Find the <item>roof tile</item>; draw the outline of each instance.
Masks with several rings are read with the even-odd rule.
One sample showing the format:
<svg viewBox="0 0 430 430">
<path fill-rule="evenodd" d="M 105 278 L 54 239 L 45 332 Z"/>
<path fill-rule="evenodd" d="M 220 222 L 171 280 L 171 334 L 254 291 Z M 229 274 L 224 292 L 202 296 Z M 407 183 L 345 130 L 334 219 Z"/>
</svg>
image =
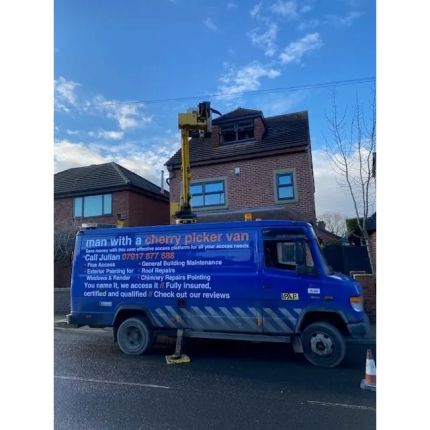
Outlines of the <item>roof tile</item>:
<svg viewBox="0 0 430 430">
<path fill-rule="evenodd" d="M 108 191 L 114 189 L 122 189 L 133 188 L 159 196 L 162 196 L 160 187 L 131 171 L 114 162 L 109 163 L 73 168 L 54 174 L 54 195 L 58 196 L 70 194 L 89 194 L 92 192 Z M 165 196 L 169 195 L 165 190 Z"/>
<path fill-rule="evenodd" d="M 190 141 L 190 157 L 191 163 L 212 164 L 218 162 L 226 161 L 232 158 L 252 156 L 262 156 L 266 153 L 276 151 L 287 151 L 294 148 L 304 148 L 310 145 L 308 118 L 307 110 L 300 112 L 264 118 L 266 129 L 265 133 L 261 141 L 257 140 L 233 143 L 222 145 L 214 146 L 211 141 L 211 137 L 199 138 L 192 138 Z M 181 162 L 181 150 L 179 150 L 164 164 L 178 167 Z M 253 111 L 240 108 L 219 118 L 225 118 L 245 111 L 253 113 L 262 113 L 259 111 Z"/>
</svg>

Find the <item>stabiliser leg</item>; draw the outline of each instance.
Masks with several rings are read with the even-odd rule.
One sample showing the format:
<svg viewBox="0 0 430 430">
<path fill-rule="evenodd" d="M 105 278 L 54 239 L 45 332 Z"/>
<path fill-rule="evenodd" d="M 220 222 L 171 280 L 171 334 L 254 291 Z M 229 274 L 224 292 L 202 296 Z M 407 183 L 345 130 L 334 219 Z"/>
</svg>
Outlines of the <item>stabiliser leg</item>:
<svg viewBox="0 0 430 430">
<path fill-rule="evenodd" d="M 178 329 L 175 350 L 174 354 L 165 356 L 167 364 L 179 364 L 190 363 L 190 359 L 187 355 L 183 354 L 181 354 L 182 343 L 183 339 L 183 329 Z"/>
</svg>

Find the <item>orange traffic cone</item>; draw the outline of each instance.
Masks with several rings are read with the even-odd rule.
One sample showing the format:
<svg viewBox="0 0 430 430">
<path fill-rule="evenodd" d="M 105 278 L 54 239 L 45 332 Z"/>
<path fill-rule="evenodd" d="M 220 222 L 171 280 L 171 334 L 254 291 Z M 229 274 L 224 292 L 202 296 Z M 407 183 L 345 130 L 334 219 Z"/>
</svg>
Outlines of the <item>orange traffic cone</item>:
<svg viewBox="0 0 430 430">
<path fill-rule="evenodd" d="M 376 369 L 375 362 L 373 358 L 372 351 L 369 349 L 367 349 L 365 379 L 362 380 L 360 384 L 360 388 L 363 389 L 367 390 L 376 391 Z"/>
</svg>

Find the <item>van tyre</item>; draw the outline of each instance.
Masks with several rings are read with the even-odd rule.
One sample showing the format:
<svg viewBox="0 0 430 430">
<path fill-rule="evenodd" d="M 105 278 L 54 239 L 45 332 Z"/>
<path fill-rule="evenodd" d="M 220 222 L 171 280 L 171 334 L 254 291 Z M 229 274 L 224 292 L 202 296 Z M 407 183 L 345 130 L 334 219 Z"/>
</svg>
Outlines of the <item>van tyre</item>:
<svg viewBox="0 0 430 430">
<path fill-rule="evenodd" d="M 138 355 L 142 354 L 151 346 L 153 338 L 151 327 L 143 318 L 137 317 L 132 317 L 123 321 L 118 328 L 117 337 L 118 344 L 122 352 L 128 355 Z"/>
<path fill-rule="evenodd" d="M 335 367 L 341 363 L 345 356 L 346 348 L 344 338 L 338 329 L 330 323 L 321 322 L 311 324 L 304 329 L 301 335 L 301 339 L 303 348 L 304 355 L 309 362 L 316 366 L 330 368 Z"/>
</svg>

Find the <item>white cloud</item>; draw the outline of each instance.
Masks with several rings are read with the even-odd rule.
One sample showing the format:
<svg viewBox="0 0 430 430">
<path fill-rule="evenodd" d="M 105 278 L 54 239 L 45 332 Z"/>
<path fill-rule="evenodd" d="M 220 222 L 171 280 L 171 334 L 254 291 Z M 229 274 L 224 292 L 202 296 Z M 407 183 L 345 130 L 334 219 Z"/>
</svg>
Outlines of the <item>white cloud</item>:
<svg viewBox="0 0 430 430">
<path fill-rule="evenodd" d="M 297 3 L 296 1 L 284 1 L 278 0 L 276 3 L 272 4 L 270 8 L 273 13 L 289 19 L 294 19 L 298 18 Z"/>
<path fill-rule="evenodd" d="M 164 163 L 175 153 L 179 146 L 179 140 L 176 135 L 171 138 L 154 138 L 151 146 L 147 149 L 142 149 L 141 145 L 126 143 L 119 148 L 117 145 L 107 146 L 109 145 L 88 144 L 63 140 L 56 142 L 54 146 L 54 167 L 56 173 L 70 168 L 87 166 L 93 164 L 101 164 L 113 161 L 160 186 L 160 171 L 164 169 Z"/>
<path fill-rule="evenodd" d="M 279 56 L 279 58 L 282 64 L 287 64 L 295 62 L 298 64 L 305 53 L 319 48 L 323 46 L 323 43 L 320 37 L 319 33 L 311 33 L 298 40 L 290 43 Z"/>
<path fill-rule="evenodd" d="M 330 15 L 330 14 L 325 16 L 328 22 L 336 25 L 351 26 L 355 20 L 359 18 L 365 14 L 363 12 L 355 11 L 351 11 L 351 12 L 346 15 L 347 16 Z"/>
<path fill-rule="evenodd" d="M 261 79 L 264 78 L 274 79 L 280 75 L 279 71 L 271 67 L 261 65 L 257 62 L 253 62 L 237 70 L 233 68 L 229 69 L 226 74 L 219 79 L 222 84 L 219 87 L 218 93 L 221 93 L 221 98 L 228 99 L 238 97 L 234 93 L 257 90 L 261 85 Z"/>
<path fill-rule="evenodd" d="M 73 130 L 67 129 L 66 132 L 69 135 L 78 135 L 79 133 L 79 131 L 77 130 Z"/>
<path fill-rule="evenodd" d="M 266 31 L 262 33 L 258 33 L 259 29 L 255 29 L 248 33 L 247 34 L 251 40 L 252 44 L 261 48 L 265 51 L 265 55 L 269 56 L 273 56 L 276 52 L 276 47 L 275 43 L 277 35 L 279 29 L 276 23 L 269 23 Z"/>
<path fill-rule="evenodd" d="M 317 27 L 322 23 L 326 23 L 317 18 L 313 18 L 311 19 L 302 21 L 298 26 L 298 30 L 306 30 Z"/>
<path fill-rule="evenodd" d="M 75 89 L 81 84 L 71 81 L 67 80 L 63 77 L 59 77 L 59 79 L 54 81 L 54 102 L 56 110 L 65 111 L 69 111 L 69 108 L 77 105 L 77 96 L 75 93 Z"/>
<path fill-rule="evenodd" d="M 270 68 L 266 68 L 254 63 L 237 70 L 231 69 L 219 80 L 224 84 L 220 86 L 221 93 L 226 97 L 232 96 L 232 93 L 234 93 L 257 90 L 261 86 L 260 78 L 266 77 L 271 79 L 276 78 L 280 74 L 277 70 Z"/>
<path fill-rule="evenodd" d="M 143 103 L 126 103 L 113 100 L 106 100 L 103 96 L 99 95 L 93 98 L 91 104 L 90 102 L 91 109 L 105 114 L 109 118 L 116 120 L 120 129 L 125 130 L 148 124 L 152 122 L 153 117 L 149 115 L 145 115 L 141 110 L 143 107 Z"/>
<path fill-rule="evenodd" d="M 113 161 L 111 157 L 106 157 L 91 149 L 86 144 L 79 142 L 71 142 L 66 140 L 62 140 L 54 144 L 54 168 L 56 172 L 75 167 L 79 167 L 94 164 L 98 164 Z"/>
<path fill-rule="evenodd" d="M 124 132 L 120 131 L 119 131 L 118 131 L 98 130 L 100 131 L 94 132 L 89 132 L 88 135 L 92 137 L 103 138 L 103 139 L 112 140 L 120 140 L 124 137 Z"/>
<path fill-rule="evenodd" d="M 251 10 L 249 12 L 252 17 L 258 17 L 262 6 L 262 3 L 260 2 L 253 6 Z"/>
<path fill-rule="evenodd" d="M 208 29 L 212 31 L 216 31 L 218 28 L 214 22 L 213 22 L 211 18 L 206 18 L 203 22 L 204 24 Z"/>
<path fill-rule="evenodd" d="M 348 217 L 355 217 L 355 212 L 352 199 L 349 190 L 346 185 L 343 176 L 335 171 L 325 150 L 313 150 L 312 153 L 314 174 L 315 186 L 316 189 L 315 196 L 317 217 L 328 212 L 336 212 Z M 357 157 L 353 157 L 352 162 L 353 170 L 357 170 L 358 162 Z M 373 201 L 369 216 L 375 211 L 374 198 Z M 374 197 L 375 191 L 374 186 L 371 192 Z"/>
<path fill-rule="evenodd" d="M 151 123 L 153 118 L 151 115 L 145 115 L 142 111 L 144 106 L 143 103 L 133 103 L 121 102 L 114 100 L 109 100 L 101 95 L 97 95 L 91 98 L 78 97 L 75 90 L 81 84 L 71 81 L 69 81 L 61 76 L 55 83 L 55 107 L 57 111 L 69 112 L 71 108 L 75 108 L 74 112 L 81 114 L 86 113 L 100 113 L 105 115 L 109 118 L 116 120 L 121 130 L 126 130 Z"/>
</svg>

